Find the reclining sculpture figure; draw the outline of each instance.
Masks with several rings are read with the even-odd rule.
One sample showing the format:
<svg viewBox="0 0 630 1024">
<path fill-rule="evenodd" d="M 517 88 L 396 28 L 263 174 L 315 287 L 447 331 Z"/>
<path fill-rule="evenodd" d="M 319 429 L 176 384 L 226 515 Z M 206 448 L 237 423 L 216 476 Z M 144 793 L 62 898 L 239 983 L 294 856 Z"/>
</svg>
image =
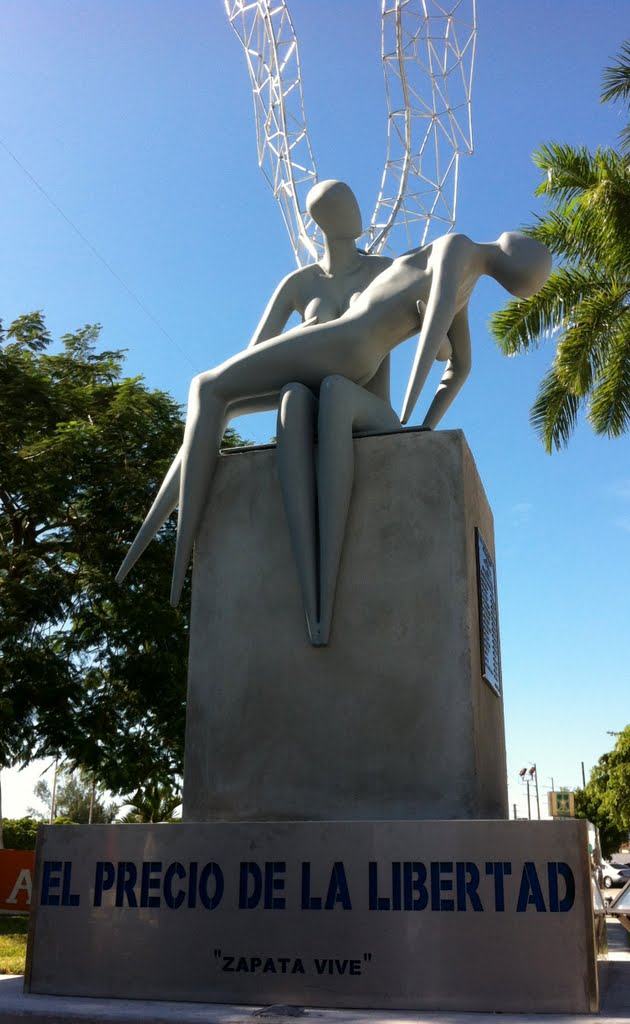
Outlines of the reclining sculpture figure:
<svg viewBox="0 0 630 1024">
<path fill-rule="evenodd" d="M 533 294 L 545 283 L 551 268 L 551 255 L 540 242 L 518 233 L 506 232 L 495 242 L 479 244 L 460 234 L 449 234 L 399 257 L 373 279 L 338 318 L 323 323 L 310 320 L 284 333 L 261 340 L 255 336 L 253 345 L 220 365 L 195 377 L 191 383 L 184 440 L 130 549 L 116 578 L 122 580 L 175 507 L 179 504 L 178 532 L 170 602 L 177 605 L 214 471 L 226 422 L 246 408 L 250 411 L 277 405 L 286 386 L 295 382 L 316 393 L 336 388 L 358 396 L 352 385 L 362 388 L 374 377 L 390 350 L 420 331 L 418 348 L 400 420 L 407 423 L 435 358 L 447 356 L 447 366 L 422 425 L 435 428 L 470 373 L 471 353 L 467 303 L 480 276 L 490 275 L 512 295 L 524 298 Z M 320 588 L 320 626 L 311 630 L 314 643 L 327 643 L 335 584 L 351 486 L 337 465 L 328 475 L 347 481 L 341 489 L 319 485 L 319 523 L 332 512 L 334 543 L 327 575 Z M 334 460 L 337 440 L 333 432 L 327 444 L 328 419 L 319 414 L 319 467 L 325 462 L 324 449 Z M 382 429 L 397 429 L 396 416 L 382 404 Z M 340 500 L 346 504 L 345 510 L 333 507 Z M 353 423 L 361 424 L 360 414 Z"/>
</svg>

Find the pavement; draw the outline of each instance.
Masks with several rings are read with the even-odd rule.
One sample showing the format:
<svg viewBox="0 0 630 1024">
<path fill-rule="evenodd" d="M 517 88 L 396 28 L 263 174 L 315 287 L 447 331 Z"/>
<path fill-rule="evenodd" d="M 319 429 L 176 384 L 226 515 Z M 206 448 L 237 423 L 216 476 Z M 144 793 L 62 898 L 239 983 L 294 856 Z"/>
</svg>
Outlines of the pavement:
<svg viewBox="0 0 630 1024">
<path fill-rule="evenodd" d="M 258 1007 L 233 1005 L 85 998 L 23 994 L 23 976 L 0 976 L 0 1024 L 141 1024 L 248 1024 L 342 1024 L 480 1024 L 492 1020 L 507 1024 L 613 1024 L 630 1021 L 630 935 L 616 918 L 607 917 L 608 957 L 599 961 L 601 1008 L 599 1014 L 586 1015 L 564 1014 L 516 1014 L 314 1009 L 284 1006 Z"/>
</svg>

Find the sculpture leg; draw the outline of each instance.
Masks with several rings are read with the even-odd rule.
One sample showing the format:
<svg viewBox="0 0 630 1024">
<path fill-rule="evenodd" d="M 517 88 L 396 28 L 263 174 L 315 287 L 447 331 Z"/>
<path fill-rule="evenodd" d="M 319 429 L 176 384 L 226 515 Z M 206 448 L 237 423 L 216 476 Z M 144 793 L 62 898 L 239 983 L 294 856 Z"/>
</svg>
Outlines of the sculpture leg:
<svg viewBox="0 0 630 1024">
<path fill-rule="evenodd" d="M 150 509 L 142 525 L 130 547 L 115 578 L 117 583 L 121 583 L 177 505 L 179 493 L 181 458 L 181 449 L 173 461 L 164 479 L 157 496 Z"/>
<path fill-rule="evenodd" d="M 293 329 L 282 335 L 236 355 L 217 368 L 195 377 L 191 385 L 187 421 L 181 456 L 178 532 L 170 602 L 177 604 L 179 599 L 208 488 L 213 475 L 226 416 L 243 400 L 263 396 L 266 401 L 278 395 L 287 380 L 298 378 L 316 388 L 331 365 L 365 380 L 373 375 L 376 358 L 373 349 L 363 352 L 357 323 L 349 317 L 345 324 L 341 321 Z M 384 343 L 382 358 L 389 350 Z"/>
<path fill-rule="evenodd" d="M 343 377 L 335 375 L 325 378 L 320 389 L 320 405 L 318 423 L 318 485 L 319 507 L 320 583 L 320 598 L 319 629 L 316 641 L 317 645 L 326 645 L 329 639 L 337 580 L 354 477 L 353 429 L 392 431 L 401 427 L 399 418 L 388 403 Z"/>
<path fill-rule="evenodd" d="M 216 465 L 225 423 L 228 403 L 215 392 L 215 373 L 209 372 L 193 379 L 189 394 L 187 421 L 181 452 L 182 456 L 180 480 L 178 527 L 170 600 L 173 606 L 178 604 L 209 487 Z"/>
<path fill-rule="evenodd" d="M 294 559 L 299 579 L 309 635 L 313 643 L 318 627 L 317 586 L 317 501 L 315 481 L 314 441 L 317 407 L 317 401 L 312 391 L 298 383 L 290 383 L 282 390 L 278 408 L 277 431 L 277 461 L 279 478 Z"/>
<path fill-rule="evenodd" d="M 179 498 L 182 451 L 180 449 L 173 461 L 154 501 L 141 527 L 131 545 L 115 578 L 117 583 L 121 583 L 144 552 L 163 524 L 177 506 Z M 276 395 L 270 397 L 262 396 L 232 404 L 227 411 L 226 422 L 223 429 L 229 420 L 238 416 L 253 412 L 268 411 L 277 405 Z"/>
</svg>

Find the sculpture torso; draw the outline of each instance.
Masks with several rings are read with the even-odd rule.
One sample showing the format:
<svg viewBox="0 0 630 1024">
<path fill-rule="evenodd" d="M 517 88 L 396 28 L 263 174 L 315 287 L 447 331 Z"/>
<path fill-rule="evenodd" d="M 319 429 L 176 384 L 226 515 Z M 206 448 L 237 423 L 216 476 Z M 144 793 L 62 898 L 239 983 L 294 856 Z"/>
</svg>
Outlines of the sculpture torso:
<svg viewBox="0 0 630 1024">
<path fill-rule="evenodd" d="M 355 266 L 340 273 L 327 273 L 319 262 L 297 271 L 298 301 L 297 308 L 306 323 L 310 325 L 327 323 L 336 320 L 349 310 L 368 286 L 392 264 L 392 260 L 386 257 L 357 253 L 358 259 Z M 366 389 L 389 403 L 390 399 L 390 361 L 387 355 L 372 378 L 364 385 Z"/>
<path fill-rule="evenodd" d="M 416 333 L 422 324 L 417 304 L 426 307 L 435 282 L 438 292 L 444 289 L 455 288 L 452 298 L 453 313 L 466 307 L 475 284 L 484 270 L 485 258 L 482 247 L 462 234 L 451 234 L 440 238 L 428 245 L 411 251 L 394 260 L 355 301 L 344 319 L 359 319 L 369 330 L 372 345 L 377 348 L 387 338 L 390 348 Z M 434 281 L 439 270 L 439 282 Z"/>
<path fill-rule="evenodd" d="M 328 273 L 319 262 L 297 272 L 296 281 L 298 288 L 298 309 L 304 320 L 319 323 L 325 323 L 338 318 L 347 311 L 352 304 L 371 283 L 393 263 L 390 259 L 357 253 L 358 260 L 355 266 L 336 273 Z"/>
</svg>

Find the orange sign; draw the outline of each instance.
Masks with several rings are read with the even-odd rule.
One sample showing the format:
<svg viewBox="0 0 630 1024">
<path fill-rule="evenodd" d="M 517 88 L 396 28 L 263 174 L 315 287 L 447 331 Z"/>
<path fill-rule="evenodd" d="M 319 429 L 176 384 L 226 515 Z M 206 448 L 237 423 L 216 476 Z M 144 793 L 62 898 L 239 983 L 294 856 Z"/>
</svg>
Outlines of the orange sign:
<svg viewBox="0 0 630 1024">
<path fill-rule="evenodd" d="M 32 882 L 34 863 L 34 851 L 0 850 L 0 913 L 12 913 L 29 912 L 31 903 Z"/>
</svg>

